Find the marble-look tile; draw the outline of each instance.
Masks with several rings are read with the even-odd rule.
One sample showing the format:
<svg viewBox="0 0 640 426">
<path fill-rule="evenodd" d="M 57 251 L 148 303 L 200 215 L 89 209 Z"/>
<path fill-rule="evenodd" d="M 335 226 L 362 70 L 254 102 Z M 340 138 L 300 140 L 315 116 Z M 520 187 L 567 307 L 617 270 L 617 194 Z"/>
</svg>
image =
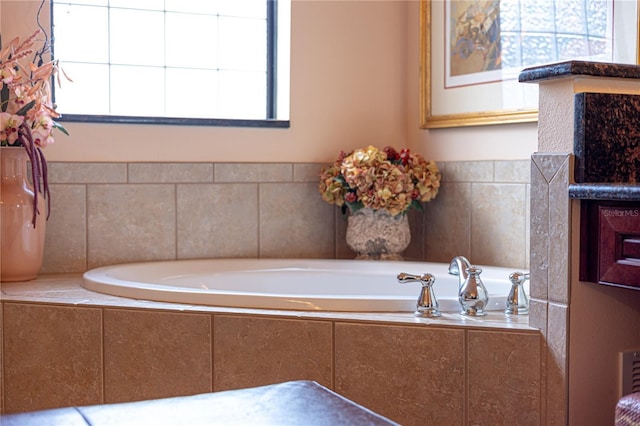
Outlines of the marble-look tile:
<svg viewBox="0 0 640 426">
<path fill-rule="evenodd" d="M 541 300 L 530 298 L 529 301 L 529 325 L 532 327 L 537 328 L 541 331 L 542 335 L 546 337 L 547 333 L 547 316 L 548 302 L 545 300 Z"/>
<path fill-rule="evenodd" d="M 49 162 L 48 169 L 49 183 L 56 184 L 78 184 L 101 183 L 125 183 L 127 180 L 127 163 L 79 163 Z"/>
<path fill-rule="evenodd" d="M 3 347 L 4 337 L 3 308 L 3 304 L 1 299 L 0 301 L 0 414 L 4 413 L 4 378 L 4 366 Z M 1 283 L 0 285 L 0 291 L 1 289 Z"/>
<path fill-rule="evenodd" d="M 85 272 L 87 263 L 86 230 L 87 213 L 86 206 L 86 185 L 52 184 L 50 188 L 51 194 L 51 214 L 47 223 L 43 263 L 41 273 L 56 272 L 54 273 Z"/>
<path fill-rule="evenodd" d="M 177 254 L 180 259 L 214 257 L 258 257 L 258 184 L 233 184 L 181 184 L 177 186 Z"/>
<path fill-rule="evenodd" d="M 176 219 L 175 186 L 167 184 L 127 184 L 125 185 L 89 185 L 88 190 L 88 268 L 125 262 L 174 259 L 176 255 L 175 226 Z"/>
<path fill-rule="evenodd" d="M 527 183 L 526 188 L 526 211 L 525 215 L 526 221 L 526 227 L 525 231 L 526 233 L 525 242 L 525 269 L 530 270 L 531 244 L 531 185 Z"/>
<path fill-rule="evenodd" d="M 494 161 L 495 171 L 494 181 L 504 183 L 530 183 L 530 169 L 531 165 L 529 160 L 513 160 L 509 161 Z"/>
<path fill-rule="evenodd" d="M 213 182 L 213 164 L 209 163 L 128 163 L 128 183 L 193 183 L 198 182 L 205 183 L 209 183 Z"/>
<path fill-rule="evenodd" d="M 568 355 L 567 351 L 568 337 L 568 306 L 555 304 L 550 303 L 548 306 L 548 321 L 546 341 L 548 349 L 547 354 L 547 415 L 546 424 L 551 425 L 563 425 L 567 424 L 568 412 L 567 406 L 568 402 Z"/>
<path fill-rule="evenodd" d="M 532 173 L 534 168 L 537 168 L 544 180 L 548 183 L 551 181 L 567 160 L 569 153 L 534 153 L 532 156 Z"/>
<path fill-rule="evenodd" d="M 301 321 L 250 316 L 237 316 L 214 315 L 214 391 L 243 388 L 301 379 L 313 380 L 327 387 L 332 386 L 332 326 L 331 322 L 305 320 Z"/>
<path fill-rule="evenodd" d="M 503 333 L 494 333 L 470 330 L 467 334 L 468 367 L 468 424 L 485 424 L 487 419 L 495 419 L 494 424 L 503 424 L 508 418 L 510 423 L 521 425 L 540 425 L 541 387 L 541 339 L 539 334 Z"/>
<path fill-rule="evenodd" d="M 424 205 L 425 211 L 424 223 L 425 247 L 425 260 L 439 262 L 448 262 L 454 257 L 460 255 L 471 257 L 471 184 L 465 183 L 443 182 L 436 198 Z"/>
<path fill-rule="evenodd" d="M 293 163 L 293 182 L 309 182 L 319 184 L 321 169 L 326 165 L 315 163 Z"/>
<path fill-rule="evenodd" d="M 464 421 L 465 404 L 464 353 L 464 330 L 361 324 L 335 323 L 335 391 L 403 425 L 461 425 Z"/>
<path fill-rule="evenodd" d="M 446 165 L 446 172 L 443 176 L 443 181 L 450 182 L 490 182 L 494 181 L 494 161 L 460 161 L 458 162 L 448 162 Z"/>
<path fill-rule="evenodd" d="M 335 256 L 334 247 L 334 211 L 335 207 L 323 201 L 316 189 L 317 185 L 313 183 L 268 183 L 259 185 L 259 223 L 260 257 L 264 258 L 269 257 L 284 258 L 288 257 L 303 258 L 329 258 Z"/>
<path fill-rule="evenodd" d="M 29 411 L 73 405 L 99 404 L 103 402 L 102 361 L 102 344 L 101 313 L 100 309 L 23 304 L 5 302 L 3 307 L 4 367 L 4 399 L 6 413 Z"/>
<path fill-rule="evenodd" d="M 258 164 L 250 163 L 216 163 L 214 169 L 214 181 L 218 183 L 228 182 L 241 183 L 245 183 L 250 182 L 254 183 L 269 182 L 291 182 L 293 179 L 293 165 L 288 163 L 287 164 L 277 163 L 262 163 Z"/>
<path fill-rule="evenodd" d="M 522 268 L 525 268 L 525 252 L 524 243 L 526 235 L 526 218 L 526 184 L 472 184 L 471 218 L 471 254 L 470 261 L 475 264 Z"/>
<path fill-rule="evenodd" d="M 81 286 L 82 274 L 49 274 L 40 276 L 35 280 L 22 283 L 0 283 L 3 301 L 35 303 L 51 303 L 68 306 L 115 307 L 145 310 L 162 310 L 172 312 L 185 312 L 214 314 L 218 313 L 238 315 L 257 315 L 283 318 L 331 321 L 381 322 L 385 323 L 432 326 L 459 327 L 493 330 L 533 330 L 528 326 L 529 316 L 506 317 L 501 311 L 490 311 L 486 317 L 469 318 L 455 313 L 444 313 L 440 319 L 416 318 L 412 311 L 402 312 L 353 312 L 270 310 L 261 309 L 196 305 L 140 300 L 113 296 L 88 290 Z"/>
<path fill-rule="evenodd" d="M 545 172 L 538 167 L 538 164 L 541 156 L 534 153 L 531 170 L 530 211 L 530 288 L 531 297 L 543 300 L 548 300 L 548 294 L 549 230 L 549 194 L 548 183 L 544 176 Z"/>
<path fill-rule="evenodd" d="M 549 184 L 549 261 L 548 265 L 549 269 L 548 296 L 550 301 L 567 304 L 569 300 L 569 292 L 570 220 L 570 201 L 568 195 L 569 173 L 569 157 L 567 156 Z"/>
<path fill-rule="evenodd" d="M 411 259 L 420 260 L 424 259 L 424 249 L 425 251 L 424 242 L 425 241 L 424 234 L 424 213 L 413 209 L 407 213 L 409 221 L 411 235 L 410 244 L 402 255 L 406 259 Z"/>
<path fill-rule="evenodd" d="M 346 227 L 337 208 L 318 201 L 317 182 L 321 163 L 290 164 L 130 163 L 52 163 L 56 180 L 87 185 L 87 220 L 84 236 L 76 233 L 66 234 L 66 222 L 73 221 L 72 228 L 80 232 L 82 221 L 67 217 L 67 209 L 77 215 L 73 207 L 79 205 L 80 200 L 70 200 L 54 210 L 65 209 L 65 214 L 56 218 L 65 221 L 65 226 L 50 222 L 50 231 L 61 234 L 48 238 L 43 273 L 75 271 L 110 263 L 141 260 L 157 260 L 178 257 L 235 256 L 254 256 L 352 258 L 353 254 L 344 241 Z M 218 238 L 215 245 L 232 244 L 222 250 L 213 250 L 206 232 L 194 237 L 194 242 L 180 239 L 179 227 L 199 227 L 191 222 L 178 220 L 174 233 L 169 229 L 176 220 L 168 218 L 176 207 L 166 204 L 163 193 L 173 186 L 167 183 L 155 196 L 149 193 L 146 182 L 169 182 L 174 183 L 211 182 L 211 172 L 219 182 L 247 181 L 256 182 L 293 182 L 307 185 L 306 190 L 294 191 L 296 196 L 283 196 L 283 206 L 270 206 L 269 211 L 276 211 L 276 218 L 262 209 L 269 201 L 255 208 L 231 209 L 216 205 L 222 211 L 233 211 L 232 220 L 238 221 L 237 216 L 260 215 L 265 222 L 248 225 L 259 227 L 262 251 L 255 251 L 255 241 L 234 245 L 234 237 L 223 241 Z M 461 254 L 471 257 L 471 182 L 522 180 L 523 161 L 484 161 L 480 162 L 441 162 L 439 166 L 444 176 L 442 188 L 437 199 L 426 204 L 424 222 L 417 220 L 417 212 L 412 212 L 412 244 L 405 254 L 409 258 L 446 262 L 453 256 Z M 109 205 L 103 204 L 106 212 L 90 209 L 96 194 L 109 187 L 91 183 L 103 181 L 130 184 L 113 186 L 131 189 L 140 202 L 129 202 L 130 196 L 122 189 L 116 191 L 122 195 L 112 197 Z M 110 223 L 95 227 L 97 214 L 109 217 Z M 307 243 L 307 236 L 321 235 L 319 245 Z M 147 214 L 148 210 L 157 205 L 162 207 L 161 214 Z M 520 242 L 526 252 L 530 232 L 525 231 L 525 239 Z M 242 238 L 253 238 L 253 232 L 243 229 Z M 320 211 L 311 211 L 309 202 L 318 204 Z M 138 217 L 144 217 L 148 224 L 138 224 Z M 237 250 L 240 245 L 249 249 Z M 291 212 L 303 213 L 290 216 Z M 524 266 L 531 266 L 527 259 Z M 64 199 L 54 195 L 60 202 Z M 333 226 L 326 226 L 332 220 Z"/>
<path fill-rule="evenodd" d="M 343 215 L 340 208 L 336 207 L 334 209 L 335 231 L 335 249 L 336 253 L 335 258 L 340 259 L 354 259 L 356 255 L 348 246 L 346 242 L 346 233 L 348 222 L 348 216 Z"/>
<path fill-rule="evenodd" d="M 104 309 L 104 403 L 131 401 L 212 392 L 211 342 L 211 316 L 206 314 L 196 314 L 110 309 Z"/>
</svg>

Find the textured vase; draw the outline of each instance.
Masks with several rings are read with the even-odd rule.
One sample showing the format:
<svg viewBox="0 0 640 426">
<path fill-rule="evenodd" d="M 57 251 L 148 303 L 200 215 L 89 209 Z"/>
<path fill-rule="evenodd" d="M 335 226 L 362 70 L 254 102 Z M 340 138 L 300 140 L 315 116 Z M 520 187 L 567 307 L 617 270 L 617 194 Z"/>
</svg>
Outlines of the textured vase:
<svg viewBox="0 0 640 426">
<path fill-rule="evenodd" d="M 26 281 L 36 278 L 42 266 L 46 219 L 46 205 L 42 195 L 38 194 L 38 211 L 35 229 L 33 225 L 34 190 L 28 179 L 27 168 L 28 157 L 23 147 L 1 147 L 0 152 L 0 220 L 0 281 Z"/>
<path fill-rule="evenodd" d="M 357 254 L 356 259 L 381 260 L 402 260 L 402 252 L 408 247 L 411 237 L 407 214 L 394 216 L 389 215 L 385 210 L 376 210 L 364 208 L 350 215 L 348 219 L 346 238 L 347 245 Z"/>
</svg>

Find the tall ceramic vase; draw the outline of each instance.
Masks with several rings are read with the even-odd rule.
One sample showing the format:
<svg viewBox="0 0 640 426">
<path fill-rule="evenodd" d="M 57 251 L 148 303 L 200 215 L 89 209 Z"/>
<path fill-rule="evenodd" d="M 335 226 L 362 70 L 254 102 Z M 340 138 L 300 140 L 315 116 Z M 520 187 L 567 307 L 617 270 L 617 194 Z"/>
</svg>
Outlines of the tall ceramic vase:
<svg viewBox="0 0 640 426">
<path fill-rule="evenodd" d="M 375 260 L 403 260 L 402 252 L 408 247 L 411 237 L 407 214 L 392 216 L 384 210 L 375 210 L 368 208 L 363 208 L 350 215 L 348 221 L 346 236 L 347 245 L 358 254 L 356 259 Z"/>
<path fill-rule="evenodd" d="M 27 169 L 28 157 L 23 147 L 1 147 L 0 152 L 0 225 L 0 281 L 25 281 L 33 279 L 37 276 L 42 267 L 46 220 L 46 205 L 41 194 L 38 194 L 38 211 L 35 228 L 33 224 L 34 192 L 33 187 L 28 179 Z"/>
</svg>

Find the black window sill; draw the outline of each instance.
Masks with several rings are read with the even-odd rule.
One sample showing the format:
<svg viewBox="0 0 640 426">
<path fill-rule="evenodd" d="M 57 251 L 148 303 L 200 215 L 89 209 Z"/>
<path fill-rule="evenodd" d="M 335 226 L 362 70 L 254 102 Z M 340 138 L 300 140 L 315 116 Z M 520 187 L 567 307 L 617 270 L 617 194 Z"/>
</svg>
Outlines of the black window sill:
<svg viewBox="0 0 640 426">
<path fill-rule="evenodd" d="M 56 121 L 62 122 L 91 123 L 139 124 L 166 125 L 199 126 L 228 127 L 272 128 L 290 128 L 290 120 L 279 120 L 229 119 L 189 118 L 165 117 L 118 116 L 112 115 L 91 115 L 65 114 Z"/>
</svg>

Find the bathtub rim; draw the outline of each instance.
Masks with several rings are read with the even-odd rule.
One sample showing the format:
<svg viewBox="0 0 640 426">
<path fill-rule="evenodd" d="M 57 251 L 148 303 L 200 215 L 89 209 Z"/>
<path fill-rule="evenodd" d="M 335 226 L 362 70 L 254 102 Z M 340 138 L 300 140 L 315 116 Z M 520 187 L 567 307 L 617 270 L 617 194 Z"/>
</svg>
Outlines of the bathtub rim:
<svg viewBox="0 0 640 426">
<path fill-rule="evenodd" d="M 154 283 L 127 280 L 109 275 L 118 272 L 153 266 L 158 270 L 165 266 L 206 265 L 212 262 L 227 267 L 221 272 L 234 272 L 247 270 L 247 265 L 254 265 L 248 270 L 255 271 L 266 270 L 266 265 L 273 271 L 275 265 L 294 267 L 307 267 L 338 272 L 342 270 L 362 270 L 368 273 L 383 271 L 387 272 L 391 266 L 398 272 L 420 273 L 429 272 L 442 274 L 446 272 L 447 264 L 434 262 L 400 261 L 368 261 L 345 259 L 246 258 L 215 258 L 211 259 L 183 259 L 124 263 L 93 268 L 82 275 L 81 284 L 85 289 L 105 294 L 133 299 L 172 303 L 236 308 L 303 311 L 342 312 L 414 312 L 419 291 L 418 283 L 411 295 L 396 295 L 390 300 L 389 295 L 382 297 L 369 295 L 365 298 L 344 297 L 333 295 L 326 296 L 315 294 L 310 298 L 296 294 L 272 295 L 265 293 L 237 292 L 193 289 L 180 286 L 179 290 Z M 490 266 L 481 266 L 484 270 L 482 279 L 497 280 L 508 285 L 508 274 L 519 269 Z M 504 297 L 494 297 L 488 310 L 495 311 L 504 309 Z M 440 299 L 449 305 L 440 307 L 443 311 L 455 313 L 458 309 L 457 300 Z M 320 268 L 330 264 L 331 268 Z"/>
<path fill-rule="evenodd" d="M 286 295 L 273 295 L 264 293 L 203 291 L 181 287 L 177 289 L 146 282 L 125 280 L 112 276 L 114 271 L 119 272 L 153 265 L 157 271 L 162 267 L 191 266 L 195 265 L 224 264 L 226 272 L 231 265 L 234 271 L 245 270 L 250 264 L 255 266 L 249 270 L 255 270 L 258 265 L 263 269 L 268 265 L 273 269 L 274 265 L 293 267 L 301 265 L 319 268 L 323 266 L 328 270 L 334 271 L 337 267 L 348 270 L 387 271 L 391 267 L 399 272 L 422 273 L 436 269 L 440 274 L 447 264 L 432 262 L 394 261 L 366 261 L 342 259 L 218 258 L 214 259 L 188 259 L 136 262 L 98 267 L 85 272 L 82 276 L 81 284 L 85 289 L 105 294 L 133 299 L 172 303 L 255 309 L 268 309 L 302 311 L 353 312 L 410 312 L 414 310 L 419 292 L 419 284 L 411 295 L 395 295 L 391 298 L 386 294 L 384 298 L 368 295 L 364 298 L 314 294 L 312 298 L 296 294 Z M 514 268 L 496 267 L 485 267 L 488 279 L 497 279 L 508 284 L 508 273 L 513 272 Z M 504 302 L 502 297 L 494 297 L 489 310 L 503 310 Z M 449 305 L 441 310 L 454 313 L 458 307 Z"/>
</svg>

